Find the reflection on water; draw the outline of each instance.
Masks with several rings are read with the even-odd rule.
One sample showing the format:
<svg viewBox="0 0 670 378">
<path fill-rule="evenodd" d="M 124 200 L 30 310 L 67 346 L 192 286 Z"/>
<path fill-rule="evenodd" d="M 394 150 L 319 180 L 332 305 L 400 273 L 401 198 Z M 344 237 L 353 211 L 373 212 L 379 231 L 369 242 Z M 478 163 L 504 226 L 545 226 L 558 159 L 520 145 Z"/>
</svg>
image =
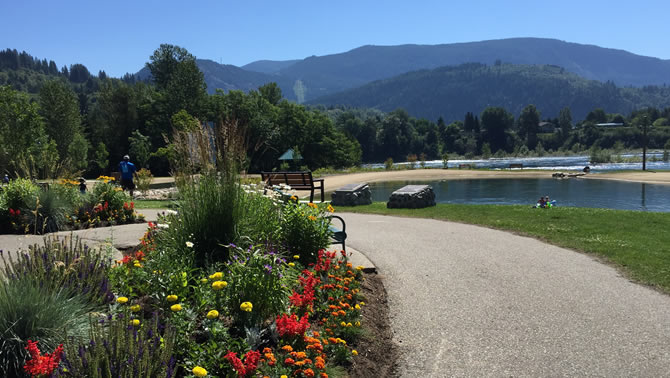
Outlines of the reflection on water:
<svg viewBox="0 0 670 378">
<path fill-rule="evenodd" d="M 445 180 L 429 182 L 414 181 L 375 183 L 370 184 L 373 201 L 387 201 L 391 193 L 405 185 L 414 184 L 429 184 L 434 188 L 437 203 L 490 204 L 517 204 L 534 205 L 541 196 L 548 196 L 560 206 L 604 208 L 662 212 L 670 212 L 670 186 L 664 185 L 622 182 L 607 180 L 579 179 L 483 179 Z"/>
</svg>

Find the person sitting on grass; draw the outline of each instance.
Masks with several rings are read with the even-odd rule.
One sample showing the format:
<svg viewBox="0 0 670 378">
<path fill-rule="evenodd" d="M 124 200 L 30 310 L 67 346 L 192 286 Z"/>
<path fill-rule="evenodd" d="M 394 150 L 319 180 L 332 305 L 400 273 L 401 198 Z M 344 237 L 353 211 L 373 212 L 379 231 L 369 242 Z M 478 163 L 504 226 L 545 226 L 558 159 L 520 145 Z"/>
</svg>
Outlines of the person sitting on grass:
<svg viewBox="0 0 670 378">
<path fill-rule="evenodd" d="M 123 191 L 128 190 L 131 197 L 133 197 L 135 186 L 133 180 L 136 170 L 136 168 L 134 164 L 130 162 L 129 155 L 124 155 L 123 160 L 119 164 L 119 170 L 121 173 L 121 184 Z"/>
<path fill-rule="evenodd" d="M 544 208 L 546 204 L 544 197 L 540 197 L 536 205 L 536 208 Z"/>
</svg>

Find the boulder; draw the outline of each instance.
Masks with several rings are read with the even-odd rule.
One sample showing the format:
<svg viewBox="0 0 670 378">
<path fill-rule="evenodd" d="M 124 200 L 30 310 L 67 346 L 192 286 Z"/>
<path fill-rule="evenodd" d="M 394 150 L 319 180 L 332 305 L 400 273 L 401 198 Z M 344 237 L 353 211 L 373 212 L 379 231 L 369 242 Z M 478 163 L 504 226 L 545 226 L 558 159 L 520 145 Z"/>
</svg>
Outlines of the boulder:
<svg viewBox="0 0 670 378">
<path fill-rule="evenodd" d="M 432 187 L 428 185 L 408 185 L 398 190 L 394 191 L 391 195 L 387 204 L 387 208 L 422 208 L 436 205 L 435 200 L 435 195 Z"/>
<path fill-rule="evenodd" d="M 356 184 L 350 184 L 337 189 L 331 196 L 331 203 L 335 206 L 349 206 L 368 205 L 372 203 L 371 196 L 371 191 L 367 183 L 360 183 Z"/>
</svg>

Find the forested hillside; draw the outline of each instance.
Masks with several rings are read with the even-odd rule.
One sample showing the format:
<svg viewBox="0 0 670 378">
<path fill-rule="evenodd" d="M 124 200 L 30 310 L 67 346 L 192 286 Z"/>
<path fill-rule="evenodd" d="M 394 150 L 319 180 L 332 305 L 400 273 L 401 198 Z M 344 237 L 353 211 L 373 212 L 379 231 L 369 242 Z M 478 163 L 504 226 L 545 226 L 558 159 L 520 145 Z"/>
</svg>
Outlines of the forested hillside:
<svg viewBox="0 0 670 378">
<path fill-rule="evenodd" d="M 387 112 L 399 108 L 407 110 L 412 116 L 433 119 L 440 117 L 447 119 L 457 119 L 467 112 L 479 113 L 489 106 L 503 107 L 517 116 L 527 104 L 534 104 L 546 117 L 556 117 L 562 108 L 569 107 L 575 119 L 582 119 L 594 108 L 603 108 L 608 112 L 626 114 L 641 107 L 670 107 L 670 87 L 621 88 L 610 82 L 605 83 L 584 79 L 560 67 L 501 64 L 490 66 L 479 64 L 466 64 L 458 66 L 411 72 L 388 79 L 377 81 L 358 88 L 312 100 L 311 104 L 335 105 L 375 108 Z"/>
<path fill-rule="evenodd" d="M 670 85 L 670 61 L 636 55 L 626 51 L 541 38 L 512 38 L 477 42 L 431 45 L 363 46 L 343 53 L 309 57 L 285 67 L 279 67 L 280 62 L 273 68 L 265 67 L 266 71 L 272 70 L 294 82 L 300 80 L 302 93 L 308 101 L 326 95 L 363 85 L 372 81 L 391 77 L 412 71 L 472 63 L 493 64 L 498 61 L 504 63 L 531 65 L 556 65 L 585 78 L 605 82 L 610 81 L 620 86 Z M 292 87 L 282 87 L 284 92 L 291 91 Z"/>
</svg>

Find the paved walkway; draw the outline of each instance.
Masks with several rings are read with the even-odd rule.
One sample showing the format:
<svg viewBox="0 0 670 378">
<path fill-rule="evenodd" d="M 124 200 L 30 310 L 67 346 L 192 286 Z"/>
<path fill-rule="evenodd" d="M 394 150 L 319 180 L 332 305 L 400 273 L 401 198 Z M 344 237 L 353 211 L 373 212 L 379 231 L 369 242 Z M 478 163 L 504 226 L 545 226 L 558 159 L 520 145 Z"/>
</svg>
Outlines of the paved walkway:
<svg viewBox="0 0 670 378">
<path fill-rule="evenodd" d="M 545 244 L 536 240 L 486 228 L 433 220 L 352 214 L 344 214 L 347 224 L 348 244 L 366 254 L 376 266 L 383 278 L 388 294 L 394 339 L 401 349 L 400 375 L 404 377 L 445 377 L 449 376 L 498 377 L 596 376 L 609 377 L 670 377 L 670 297 L 629 281 L 612 268 L 582 254 Z"/>
</svg>

